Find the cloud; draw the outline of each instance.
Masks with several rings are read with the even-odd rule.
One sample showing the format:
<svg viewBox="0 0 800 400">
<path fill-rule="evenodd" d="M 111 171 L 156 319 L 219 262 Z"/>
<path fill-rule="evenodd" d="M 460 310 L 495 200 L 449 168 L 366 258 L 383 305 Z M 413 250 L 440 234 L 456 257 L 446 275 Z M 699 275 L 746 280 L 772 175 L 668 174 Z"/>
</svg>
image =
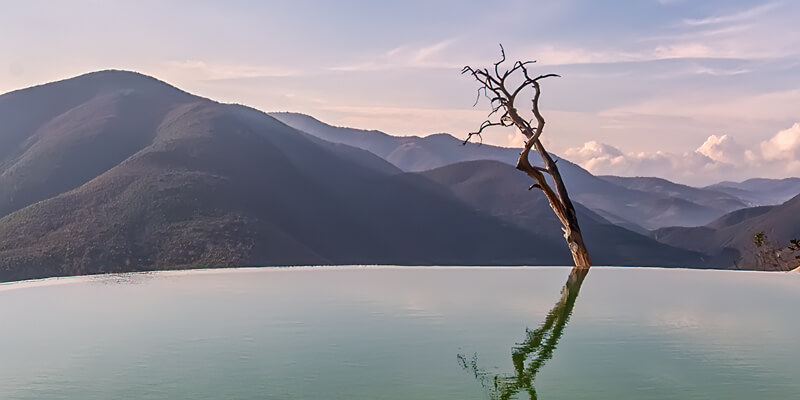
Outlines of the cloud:
<svg viewBox="0 0 800 400">
<path fill-rule="evenodd" d="M 607 167 L 626 162 L 624 154 L 618 149 L 610 145 L 594 141 L 585 142 L 582 147 L 577 147 L 566 150 L 565 155 L 568 158 L 583 165 L 589 169 L 596 169 L 601 165 Z"/>
<path fill-rule="evenodd" d="M 420 48 L 416 50 L 411 58 L 411 63 L 415 65 L 424 65 L 430 62 L 432 58 L 441 53 L 450 46 L 457 40 L 453 39 L 447 39 L 431 45 Z"/>
<path fill-rule="evenodd" d="M 797 56 L 798 40 L 796 35 L 786 35 L 785 32 L 793 30 L 795 22 L 790 16 L 796 13 L 797 5 L 782 2 L 771 2 L 733 13 L 715 13 L 703 18 L 684 18 L 672 24 L 667 30 L 651 30 L 656 35 L 647 35 L 637 38 L 635 42 L 644 46 L 638 47 L 639 51 L 645 54 L 649 53 L 657 59 L 692 58 L 732 58 L 754 60 L 772 60 L 777 58 Z"/>
<path fill-rule="evenodd" d="M 747 149 L 738 143 L 730 135 L 711 135 L 694 151 L 681 153 L 661 152 L 624 152 L 611 145 L 594 141 L 587 142 L 580 146 L 567 149 L 564 153 L 565 158 L 577 163 L 591 172 L 600 175 L 609 174 L 625 176 L 657 176 L 688 184 L 704 185 L 728 179 L 742 179 L 746 177 L 765 176 L 771 177 L 800 175 L 800 123 L 795 123 L 791 128 L 780 131 L 772 137 L 754 146 L 754 150 Z"/>
<path fill-rule="evenodd" d="M 725 51 L 721 51 L 710 47 L 706 44 L 694 42 L 696 43 L 683 43 L 657 46 L 653 51 L 654 59 L 689 58 L 727 58 L 736 57 L 735 53 Z"/>
<path fill-rule="evenodd" d="M 595 141 L 586 142 L 583 146 L 569 149 L 564 153 L 566 158 L 581 165 L 592 173 L 601 175 L 642 176 L 659 176 L 682 181 L 699 182 L 706 173 L 720 168 L 720 163 L 698 152 L 690 152 L 679 154 L 659 151 L 655 152 L 637 152 L 625 153 L 613 146 Z"/>
<path fill-rule="evenodd" d="M 772 2 L 764 4 L 752 8 L 731 14 L 712 16 L 699 19 L 685 19 L 684 24 L 691 26 L 697 26 L 736 22 L 747 20 L 754 18 L 781 5 L 781 2 Z"/>
<path fill-rule="evenodd" d="M 719 162 L 730 163 L 732 164 L 740 161 L 744 158 L 745 151 L 730 135 L 723 135 L 719 136 L 715 135 L 711 135 L 706 140 L 696 151 L 714 161 Z"/>
<path fill-rule="evenodd" d="M 576 46 L 564 46 L 542 45 L 524 51 L 525 54 L 530 54 L 535 55 L 538 65 L 564 65 L 587 64 L 610 63 L 617 63 L 635 61 L 646 61 L 650 56 L 649 54 L 631 53 L 620 51 L 596 49 L 589 49 Z"/>
<path fill-rule="evenodd" d="M 388 51 L 381 55 L 375 56 L 370 60 L 362 63 L 331 67 L 329 70 L 334 71 L 360 72 L 365 71 L 379 71 L 395 69 L 424 68 L 449 68 L 453 69 L 463 67 L 464 63 L 456 63 L 442 57 L 442 54 L 452 46 L 458 39 L 447 39 L 428 45 L 419 47 L 411 46 L 401 46 Z"/>
<path fill-rule="evenodd" d="M 779 131 L 775 136 L 768 140 L 761 143 L 761 147 L 762 156 L 765 160 L 772 161 L 780 161 L 794 163 L 800 162 L 800 123 L 795 123 L 791 128 Z"/>
<path fill-rule="evenodd" d="M 766 121 L 770 120 L 779 121 L 791 120 L 798 117 L 797 104 L 800 104 L 800 89 L 791 89 L 757 94 L 744 93 L 739 95 L 719 96 L 715 93 L 708 93 L 696 92 L 689 95 L 680 94 L 656 97 L 645 100 L 639 103 L 605 110 L 604 115 L 635 114 L 640 115 L 654 115 L 712 120 L 716 123 L 733 122 L 740 124 L 744 122 L 757 120 Z"/>
<path fill-rule="evenodd" d="M 635 50 L 629 51 L 606 49 L 590 49 L 574 46 L 538 46 L 530 49 L 524 53 L 534 55 L 538 65 L 624 64 L 629 63 L 648 63 L 654 61 L 681 59 L 733 59 L 738 60 L 773 59 L 787 54 L 783 39 L 761 44 L 751 40 L 743 40 L 737 35 L 731 35 L 721 38 L 698 40 L 697 34 L 684 37 L 662 38 L 655 43 Z M 742 68 L 731 71 L 719 71 L 711 69 L 698 69 L 692 73 L 719 75 L 731 75 L 751 72 Z"/>
<path fill-rule="evenodd" d="M 717 77 L 721 77 L 732 76 L 750 73 L 752 72 L 752 70 L 744 68 L 724 69 L 726 68 L 714 68 L 698 65 L 696 65 L 692 72 L 692 73 L 700 75 L 709 75 Z"/>
<path fill-rule="evenodd" d="M 760 154 L 751 158 L 750 162 L 766 170 L 778 171 L 785 175 L 800 176 L 800 123 L 794 123 L 792 127 L 780 131 L 771 138 L 760 143 Z"/>
</svg>

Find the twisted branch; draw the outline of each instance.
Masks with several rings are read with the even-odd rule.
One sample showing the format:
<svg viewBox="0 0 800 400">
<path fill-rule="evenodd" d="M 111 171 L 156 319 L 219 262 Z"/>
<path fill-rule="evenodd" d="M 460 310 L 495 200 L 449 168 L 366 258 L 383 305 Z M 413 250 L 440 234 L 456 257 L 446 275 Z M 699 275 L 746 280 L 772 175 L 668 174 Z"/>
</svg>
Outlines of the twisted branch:
<svg viewBox="0 0 800 400">
<path fill-rule="evenodd" d="M 560 76 L 552 73 L 531 77 L 528 66 L 536 61 L 516 61 L 510 69 L 503 70 L 502 66 L 506 61 L 506 52 L 501 44 L 501 59 L 493 64 L 493 71 L 465 66 L 462 70 L 462 74 L 469 74 L 480 84 L 476 105 L 482 92 L 489 101 L 491 110 L 477 131 L 469 133 L 463 144 L 466 144 L 476 135 L 482 142 L 484 130 L 493 126 L 508 127 L 514 126 L 525 136 L 526 140 L 515 167 L 525 173 L 535 181 L 528 189 L 538 188 L 543 192 L 551 207 L 561 223 L 565 238 L 572 254 L 575 265 L 588 268 L 592 263 L 583 240 L 574 206 L 571 201 L 555 161 L 540 141 L 546 122 L 539 108 L 539 101 L 541 93 L 540 80 Z M 531 110 L 533 118 L 525 120 L 515 106 L 517 98 L 524 89 L 528 87 L 532 88 Z M 521 74 L 524 79 L 519 85 L 513 88 L 507 87 L 507 78 Z M 530 161 L 530 155 L 532 148 L 539 154 L 543 167 L 533 165 Z M 548 182 L 546 175 L 551 177 L 553 185 Z M 493 120 L 499 114 L 499 119 Z"/>
</svg>

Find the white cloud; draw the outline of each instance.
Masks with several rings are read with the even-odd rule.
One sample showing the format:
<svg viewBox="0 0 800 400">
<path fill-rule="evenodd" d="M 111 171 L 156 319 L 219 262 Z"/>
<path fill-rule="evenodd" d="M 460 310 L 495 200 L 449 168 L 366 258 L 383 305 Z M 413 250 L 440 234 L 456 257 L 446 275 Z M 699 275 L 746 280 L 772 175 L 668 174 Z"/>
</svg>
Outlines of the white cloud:
<svg viewBox="0 0 800 400">
<path fill-rule="evenodd" d="M 589 168 L 599 165 L 609 166 L 625 162 L 625 156 L 620 150 L 610 145 L 594 141 L 587 142 L 581 147 L 569 148 L 564 155 L 571 160 L 584 164 Z"/>
<path fill-rule="evenodd" d="M 637 152 L 625 153 L 613 146 L 595 141 L 585 143 L 582 147 L 568 149 L 564 154 L 566 158 L 581 165 L 592 173 L 603 175 L 608 174 L 626 176 L 658 176 L 685 182 L 699 182 L 708 172 L 719 169 L 722 164 L 698 152 L 690 152 L 679 154 L 659 151 L 655 152 Z"/>
<path fill-rule="evenodd" d="M 721 57 L 723 56 L 707 45 L 702 43 L 678 43 L 680 44 L 664 45 L 658 46 L 654 49 L 653 54 L 657 59 L 682 58 L 692 58 Z M 728 53 L 725 56 L 730 56 Z"/>
<path fill-rule="evenodd" d="M 710 135 L 707 140 L 695 151 L 706 156 L 713 161 L 727 163 L 733 163 L 740 162 L 744 157 L 745 152 L 743 147 L 741 147 L 730 135 L 723 135 L 719 136 L 715 135 Z"/>
<path fill-rule="evenodd" d="M 796 161 L 800 161 L 800 123 L 795 123 L 791 128 L 780 131 L 773 137 L 769 140 L 762 143 L 761 148 L 764 159 L 769 160 Z"/>
<path fill-rule="evenodd" d="M 711 135 L 695 151 L 682 153 L 661 152 L 624 152 L 613 146 L 595 141 L 586 142 L 581 146 L 568 149 L 563 153 L 566 158 L 579 164 L 594 174 L 609 174 L 625 176 L 657 176 L 684 183 L 702 185 L 728 179 L 741 179 L 758 176 L 765 177 L 776 177 L 795 176 L 800 173 L 800 123 L 795 123 L 791 128 L 780 131 L 772 137 L 755 146 L 756 150 L 747 150 L 728 135 Z"/>
<path fill-rule="evenodd" d="M 704 66 L 697 65 L 692 71 L 692 73 L 700 75 L 709 75 L 718 77 L 731 76 L 746 74 L 753 71 L 748 69 L 742 68 L 729 69 L 719 68 L 712 68 Z"/>
<path fill-rule="evenodd" d="M 649 54 L 630 53 L 619 51 L 596 49 L 590 49 L 574 46 L 563 46 L 544 45 L 531 48 L 520 53 L 534 55 L 538 65 L 563 65 L 584 64 L 607 63 L 614 63 L 634 61 L 643 61 L 649 58 Z"/>
</svg>

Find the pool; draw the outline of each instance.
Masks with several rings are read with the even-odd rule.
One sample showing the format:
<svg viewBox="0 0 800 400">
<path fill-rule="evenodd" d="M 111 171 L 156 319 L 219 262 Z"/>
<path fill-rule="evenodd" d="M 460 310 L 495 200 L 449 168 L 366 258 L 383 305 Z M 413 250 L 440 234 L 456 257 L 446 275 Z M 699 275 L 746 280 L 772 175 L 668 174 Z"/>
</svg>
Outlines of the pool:
<svg viewBox="0 0 800 400">
<path fill-rule="evenodd" d="M 0 285 L 0 378 L 0 399 L 464 399 L 525 398 L 558 399 L 800 399 L 800 312 L 800 274 L 594 267 L 586 277 L 571 275 L 568 267 L 304 267 L 163 272 L 52 279 Z"/>
</svg>

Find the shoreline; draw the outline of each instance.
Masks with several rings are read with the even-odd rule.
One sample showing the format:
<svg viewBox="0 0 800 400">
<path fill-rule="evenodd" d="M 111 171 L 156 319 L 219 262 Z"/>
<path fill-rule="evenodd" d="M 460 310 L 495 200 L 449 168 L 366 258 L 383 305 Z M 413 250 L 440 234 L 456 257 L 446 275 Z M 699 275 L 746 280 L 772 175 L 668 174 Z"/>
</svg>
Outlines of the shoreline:
<svg viewBox="0 0 800 400">
<path fill-rule="evenodd" d="M 508 265 L 486 266 L 450 265 L 432 265 L 428 266 L 414 265 L 308 265 L 290 266 L 259 266 L 225 267 L 176 269 L 155 270 L 83 275 L 60 276 L 13 281 L 0 282 L 0 291 L 21 288 L 52 286 L 56 285 L 106 279 L 117 277 L 125 277 L 143 275 L 178 276 L 190 274 L 204 274 L 235 273 L 259 271 L 287 271 L 346 270 L 406 269 L 416 269 L 420 270 L 437 269 L 500 269 L 504 270 L 513 269 L 557 269 L 572 268 L 572 266 L 544 266 Z M 708 272 L 714 271 L 719 272 L 773 274 L 780 271 L 737 270 L 715 269 L 704 269 L 681 267 L 665 267 L 649 266 L 645 267 L 625 266 L 592 266 L 596 269 L 631 270 L 666 270 Z M 796 269 L 788 272 L 800 273 L 800 266 Z"/>
</svg>

